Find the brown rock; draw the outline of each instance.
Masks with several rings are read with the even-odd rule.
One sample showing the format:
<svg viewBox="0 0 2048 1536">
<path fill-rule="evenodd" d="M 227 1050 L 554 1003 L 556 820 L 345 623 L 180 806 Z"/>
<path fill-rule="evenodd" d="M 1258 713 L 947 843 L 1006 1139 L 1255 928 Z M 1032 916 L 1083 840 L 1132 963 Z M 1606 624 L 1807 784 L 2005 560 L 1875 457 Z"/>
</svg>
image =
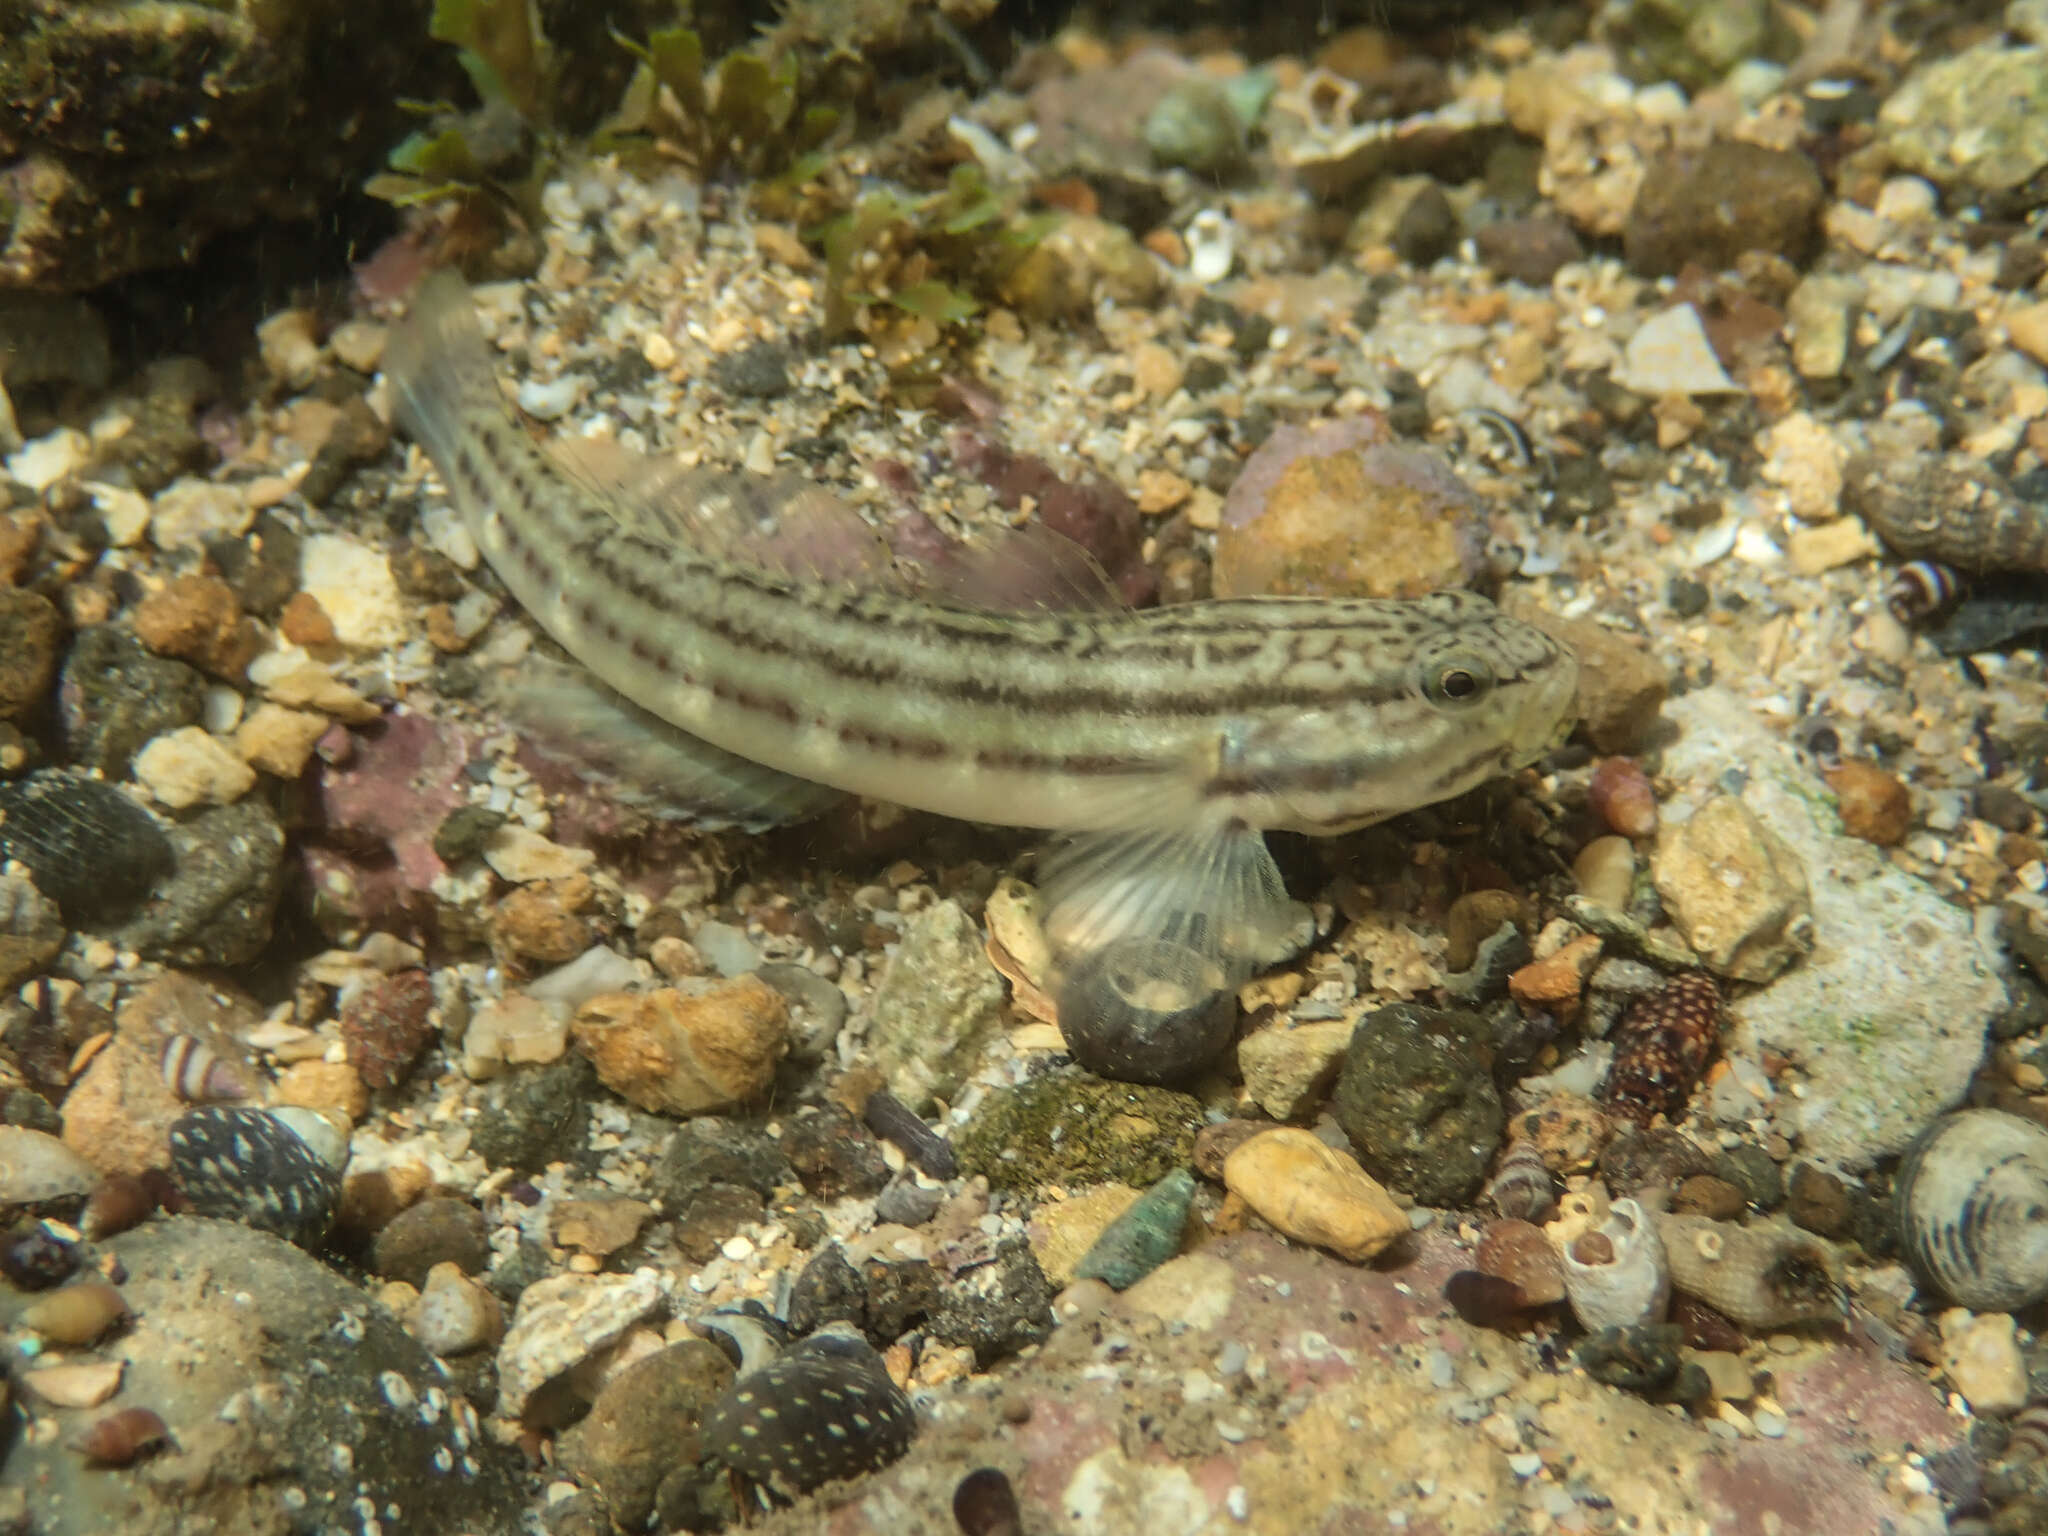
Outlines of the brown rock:
<svg viewBox="0 0 2048 1536">
<path fill-rule="evenodd" d="M 765 1093 L 788 1046 L 788 1009 L 780 993 L 750 974 L 697 997 L 666 988 L 647 994 L 609 993 L 590 999 L 579 1011 L 572 1029 L 576 1046 L 592 1061 L 605 1084 L 644 1110 L 687 1116 L 734 1106 Z"/>
<path fill-rule="evenodd" d="M 1654 725 L 1670 688 L 1667 670 L 1637 642 L 1590 620 L 1557 618 L 1524 598 L 1506 601 L 1506 610 L 1571 648 L 1579 661 L 1578 688 L 1574 709 L 1595 749 L 1609 753 L 1627 752 L 1640 746 Z"/>
<path fill-rule="evenodd" d="M 601 1257 L 615 1252 L 634 1241 L 655 1208 L 639 1200 L 621 1197 L 613 1198 L 560 1201 L 550 1211 L 550 1230 L 555 1244 Z"/>
<path fill-rule="evenodd" d="M 1567 1013 L 1575 1010 L 1585 981 L 1600 957 L 1602 942 L 1597 935 L 1586 934 L 1572 940 L 1544 959 L 1532 962 L 1513 973 L 1508 980 L 1509 993 L 1521 1004 Z"/>
<path fill-rule="evenodd" d="M 1850 835 L 1879 846 L 1892 847 L 1902 840 L 1912 824 L 1913 810 L 1909 789 L 1895 776 L 1867 760 L 1846 760 L 1827 770 L 1824 776 L 1836 795 L 1845 829 Z"/>
<path fill-rule="evenodd" d="M 1582 257 L 1585 251 L 1569 222 L 1551 213 L 1502 220 L 1482 227 L 1473 237 L 1481 261 L 1501 275 L 1538 287 L 1548 287 L 1559 268 Z"/>
<path fill-rule="evenodd" d="M 278 616 L 278 627 L 282 638 L 313 651 L 335 646 L 337 637 L 332 622 L 313 593 L 298 591 L 287 601 Z"/>
<path fill-rule="evenodd" d="M 361 1243 L 374 1236 L 401 1212 L 422 1198 L 432 1187 L 432 1176 L 421 1163 L 408 1162 L 381 1169 L 351 1174 L 345 1180 L 336 1213 L 335 1232 Z"/>
<path fill-rule="evenodd" d="M 152 652 L 193 663 L 210 672 L 232 680 L 241 678 L 260 643 L 254 624 L 244 618 L 232 587 L 215 576 L 191 575 L 175 578 L 139 603 L 133 616 L 137 635 Z"/>
<path fill-rule="evenodd" d="M 1224 1166 L 1230 1153 L 1252 1137 L 1275 1128 L 1269 1121 L 1254 1119 L 1231 1119 L 1206 1125 L 1196 1135 L 1192 1157 L 1193 1167 L 1205 1178 L 1218 1183 L 1222 1183 Z"/>
<path fill-rule="evenodd" d="M 407 970 L 364 984 L 341 1010 L 340 1031 L 352 1065 L 371 1089 L 387 1089 L 401 1082 L 436 1033 L 429 1015 L 434 1003 L 433 985 L 425 970 Z"/>
<path fill-rule="evenodd" d="M 1717 1220 L 1731 1221 L 1739 1219 L 1746 1209 L 1747 1201 L 1742 1191 L 1726 1181 L 1709 1174 L 1697 1174 L 1683 1179 L 1673 1196 L 1671 1208 L 1674 1213 L 1705 1216 Z"/>
<path fill-rule="evenodd" d="M 1430 450 L 1390 441 L 1379 417 L 1364 417 L 1305 428 L 1278 427 L 1247 463 L 1228 494 L 1216 545 L 1214 588 L 1218 598 L 1266 594 L 1347 597 L 1411 597 L 1472 582 L 1483 570 L 1484 507 L 1442 459 Z"/>
<path fill-rule="evenodd" d="M 694 1465 L 700 1457 L 698 1425 L 732 1379 L 733 1368 L 714 1345 L 692 1338 L 635 1361 L 610 1379 L 599 1393 L 588 1415 L 559 1438 L 557 1448 L 563 1471 L 600 1489 L 616 1528 L 634 1530 L 645 1528 L 662 1481 L 676 1471 Z"/>
<path fill-rule="evenodd" d="M 542 966 L 560 965 L 584 953 L 596 940 L 595 929 L 576 909 L 590 882 L 574 876 L 567 880 L 517 886 L 496 904 L 490 924 L 493 947 L 507 957 L 535 962 Z"/>
<path fill-rule="evenodd" d="M 1522 895 L 1506 889 L 1487 889 L 1465 893 L 1453 902 L 1446 916 L 1447 951 L 1445 964 L 1448 971 L 1456 972 L 1468 970 L 1476 960 L 1479 945 L 1494 934 L 1505 921 L 1526 927 L 1530 916 L 1529 903 Z"/>
<path fill-rule="evenodd" d="M 20 580 L 34 556 L 40 539 L 42 520 L 37 515 L 0 516 L 0 586 L 12 586 Z"/>
<path fill-rule="evenodd" d="M 39 594 L 9 587 L 0 589 L 0 719 L 12 719 L 42 699 L 54 675 L 64 626 L 56 607 Z"/>
<path fill-rule="evenodd" d="M 369 1109 L 369 1091 L 357 1069 L 349 1063 L 314 1059 L 292 1063 L 279 1074 L 275 1090 L 277 1103 L 341 1113 L 352 1124 L 360 1121 Z"/>
<path fill-rule="evenodd" d="M 1798 855 L 1737 798 L 1721 794 L 1707 801 L 1687 821 L 1660 831 L 1652 862 L 1652 876 L 1670 917 L 1709 970 L 1740 981 L 1766 982 L 1814 946 L 1810 888 Z"/>
<path fill-rule="evenodd" d="M 381 1276 L 421 1287 L 431 1269 L 442 1263 L 454 1263 L 466 1274 L 483 1274 L 492 1259 L 484 1215 L 466 1201 L 447 1197 L 429 1197 L 397 1213 L 378 1233 L 371 1251 L 371 1269 Z"/>
<path fill-rule="evenodd" d="M 174 1094 L 165 1080 L 161 1064 L 164 1044 L 171 1034 L 189 1034 L 209 1046 L 222 1061 L 251 1077 L 239 1040 L 261 1018 L 254 1005 L 237 993 L 181 972 L 168 971 L 130 998 L 117 1015 L 114 1039 L 97 1054 L 63 1100 L 63 1141 L 105 1174 L 135 1174 L 168 1166 L 168 1137 L 171 1124 L 192 1106 Z"/>
<path fill-rule="evenodd" d="M 1246 1201 L 1264 1220 L 1286 1235 L 1324 1248 L 1354 1262 L 1368 1261 L 1411 1230 L 1407 1216 L 1351 1156 L 1326 1144 L 1306 1130 L 1282 1126 L 1246 1141 L 1227 1157 L 1224 1170 L 1226 1187 Z"/>
<path fill-rule="evenodd" d="M 1671 150 L 1649 164 L 1623 232 L 1625 256 L 1632 269 L 1646 276 L 1671 276 L 1690 263 L 1715 271 L 1730 269 L 1745 251 L 1765 251 L 1802 265 L 1814 249 L 1825 192 L 1819 172 L 1805 155 L 1741 141 L 1720 140 L 1697 152 Z"/>
</svg>

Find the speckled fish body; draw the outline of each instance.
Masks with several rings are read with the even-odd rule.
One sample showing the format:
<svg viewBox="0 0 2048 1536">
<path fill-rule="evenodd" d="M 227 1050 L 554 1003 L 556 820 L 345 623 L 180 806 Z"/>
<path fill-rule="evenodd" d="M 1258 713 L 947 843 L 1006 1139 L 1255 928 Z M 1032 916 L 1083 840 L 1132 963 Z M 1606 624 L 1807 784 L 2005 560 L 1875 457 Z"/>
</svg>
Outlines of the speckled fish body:
<svg viewBox="0 0 2048 1536">
<path fill-rule="evenodd" d="M 651 507 L 574 469 L 532 441 L 507 408 L 464 287 L 448 275 L 430 279 L 385 356 L 400 422 L 430 455 L 484 556 L 520 603 L 575 659 L 643 714 L 646 760 L 686 758 L 669 782 L 764 825 L 813 813 L 839 790 L 974 821 L 1083 833 L 1091 903 L 1119 932 L 1159 927 L 1160 914 L 1234 900 L 1246 925 L 1271 933 L 1279 884 L 1257 831 L 1336 833 L 1444 799 L 1533 760 L 1557 739 L 1573 695 L 1577 666 L 1562 646 L 1473 593 L 1447 592 L 1405 601 L 1249 598 L 1140 611 L 1096 605 L 1007 612 L 920 590 L 834 580 L 734 556 L 732 544 L 690 535 L 713 522 L 703 507 Z M 558 714 L 594 735 L 605 727 L 565 704 Z"/>
</svg>

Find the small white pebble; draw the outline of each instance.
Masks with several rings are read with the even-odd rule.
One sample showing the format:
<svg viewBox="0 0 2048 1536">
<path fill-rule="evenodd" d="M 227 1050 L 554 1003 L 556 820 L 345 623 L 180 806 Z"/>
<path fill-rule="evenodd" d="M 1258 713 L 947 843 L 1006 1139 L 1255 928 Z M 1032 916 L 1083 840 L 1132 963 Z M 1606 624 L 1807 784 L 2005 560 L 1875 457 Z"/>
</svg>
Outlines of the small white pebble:
<svg viewBox="0 0 2048 1536">
<path fill-rule="evenodd" d="M 1534 1452 L 1520 1452 L 1507 1457 L 1510 1470 L 1519 1478 L 1527 1479 L 1535 1476 L 1542 1470 L 1543 1464 L 1541 1456 Z"/>
<path fill-rule="evenodd" d="M 1752 1423 L 1757 1433 L 1766 1438 L 1782 1438 L 1787 1432 L 1788 1422 L 1784 1414 L 1774 1409 L 1766 1408 L 1758 1408 L 1752 1416 Z"/>
<path fill-rule="evenodd" d="M 1228 1491 L 1225 1498 L 1225 1508 L 1234 1520 L 1243 1523 L 1249 1519 L 1249 1501 L 1247 1492 L 1242 1485 L 1233 1485 Z"/>
</svg>

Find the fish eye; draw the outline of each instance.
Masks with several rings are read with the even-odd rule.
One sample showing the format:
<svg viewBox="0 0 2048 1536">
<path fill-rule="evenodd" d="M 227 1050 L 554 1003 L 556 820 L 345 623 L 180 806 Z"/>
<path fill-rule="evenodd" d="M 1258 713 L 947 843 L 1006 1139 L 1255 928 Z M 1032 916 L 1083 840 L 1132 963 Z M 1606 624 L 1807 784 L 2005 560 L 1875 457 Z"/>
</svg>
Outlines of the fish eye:
<svg viewBox="0 0 2048 1536">
<path fill-rule="evenodd" d="M 1490 667 L 1477 657 L 1458 657 L 1434 663 L 1424 677 L 1424 694 L 1431 702 L 1449 708 L 1468 707 L 1485 697 L 1493 688 L 1495 679 Z"/>
</svg>

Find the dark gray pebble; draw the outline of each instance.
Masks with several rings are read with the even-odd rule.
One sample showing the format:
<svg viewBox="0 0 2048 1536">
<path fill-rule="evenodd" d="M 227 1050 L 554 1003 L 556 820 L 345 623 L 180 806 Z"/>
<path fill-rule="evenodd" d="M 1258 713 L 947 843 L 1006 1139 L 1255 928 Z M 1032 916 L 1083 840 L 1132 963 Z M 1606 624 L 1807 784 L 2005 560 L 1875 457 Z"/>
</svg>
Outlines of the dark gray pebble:
<svg viewBox="0 0 2048 1536">
<path fill-rule="evenodd" d="M 1334 1096 L 1333 1113 L 1371 1174 L 1408 1192 L 1421 1204 L 1444 1207 L 1467 1202 L 1483 1181 L 1504 1126 L 1504 1110 L 1491 1073 L 1488 1024 L 1475 1013 L 1400 1004 L 1374 1011 L 1361 1019 L 1348 1047 Z"/>
<path fill-rule="evenodd" d="M 487 1225 L 480 1211 L 465 1201 L 444 1197 L 429 1197 L 399 1213 L 377 1235 L 372 1246 L 371 1265 L 378 1275 L 420 1287 L 436 1263 L 455 1262 L 465 1274 L 480 1274 L 489 1267 L 491 1256 Z"/>
</svg>

